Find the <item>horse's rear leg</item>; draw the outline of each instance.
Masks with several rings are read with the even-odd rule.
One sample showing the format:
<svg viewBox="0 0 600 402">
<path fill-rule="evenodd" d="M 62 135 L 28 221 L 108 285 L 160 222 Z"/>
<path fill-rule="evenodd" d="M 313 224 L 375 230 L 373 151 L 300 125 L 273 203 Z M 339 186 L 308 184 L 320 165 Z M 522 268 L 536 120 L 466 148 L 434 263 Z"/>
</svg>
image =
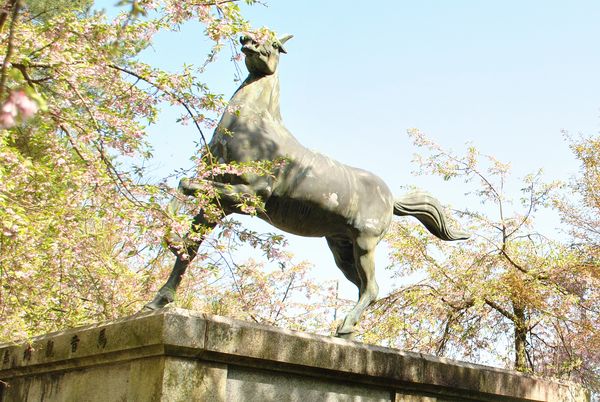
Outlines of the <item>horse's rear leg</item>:
<svg viewBox="0 0 600 402">
<path fill-rule="evenodd" d="M 344 238 L 338 238 L 326 237 L 327 243 L 333 255 L 336 265 L 342 272 L 346 278 L 356 285 L 360 292 L 361 285 L 355 265 L 354 254 L 354 246 L 352 240 Z"/>
<path fill-rule="evenodd" d="M 379 239 L 371 237 L 358 237 L 354 243 L 354 254 L 356 273 L 360 280 L 359 295 L 359 300 L 337 328 L 336 336 L 346 338 L 352 338 L 356 325 L 367 307 L 376 300 L 378 293 L 378 287 L 375 276 L 375 268 L 374 251 Z"/>
</svg>

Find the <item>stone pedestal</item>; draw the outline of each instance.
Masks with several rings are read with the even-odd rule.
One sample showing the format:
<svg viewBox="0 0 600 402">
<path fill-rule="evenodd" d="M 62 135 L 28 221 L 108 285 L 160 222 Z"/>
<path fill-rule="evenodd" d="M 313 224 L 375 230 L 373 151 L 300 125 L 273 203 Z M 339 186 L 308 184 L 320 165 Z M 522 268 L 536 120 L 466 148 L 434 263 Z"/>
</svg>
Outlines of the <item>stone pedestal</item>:
<svg viewBox="0 0 600 402">
<path fill-rule="evenodd" d="M 164 309 L 158 312 L 142 314 L 115 321 L 58 332 L 35 338 L 31 344 L 0 345 L 0 402 L 44 401 L 86 402 L 203 401 L 296 401 L 300 402 L 321 401 L 394 401 L 417 402 L 474 401 L 589 401 L 589 394 L 579 386 L 537 379 L 513 372 L 333 338 L 290 331 L 177 309 Z"/>
</svg>

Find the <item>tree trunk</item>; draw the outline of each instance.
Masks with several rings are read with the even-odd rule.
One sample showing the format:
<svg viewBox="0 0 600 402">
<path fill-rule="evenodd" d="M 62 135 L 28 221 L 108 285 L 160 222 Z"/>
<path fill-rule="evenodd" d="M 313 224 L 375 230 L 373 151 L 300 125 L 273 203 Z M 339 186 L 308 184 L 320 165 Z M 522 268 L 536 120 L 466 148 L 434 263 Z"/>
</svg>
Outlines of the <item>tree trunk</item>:
<svg viewBox="0 0 600 402">
<path fill-rule="evenodd" d="M 522 372 L 526 372 L 529 370 L 526 352 L 526 342 L 527 330 L 525 312 L 525 308 L 522 308 L 513 303 L 513 309 L 516 320 L 514 322 L 514 332 L 515 354 L 515 359 L 514 366 L 515 370 Z"/>
</svg>

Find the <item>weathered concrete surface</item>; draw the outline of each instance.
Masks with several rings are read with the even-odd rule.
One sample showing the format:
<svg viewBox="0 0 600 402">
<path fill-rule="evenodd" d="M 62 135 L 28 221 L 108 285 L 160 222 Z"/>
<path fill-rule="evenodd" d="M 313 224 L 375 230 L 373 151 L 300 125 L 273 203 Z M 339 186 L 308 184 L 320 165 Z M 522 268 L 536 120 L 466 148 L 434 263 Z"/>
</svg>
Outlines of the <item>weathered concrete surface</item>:
<svg viewBox="0 0 600 402">
<path fill-rule="evenodd" d="M 176 309 L 169 308 L 123 319 L 51 334 L 33 339 L 31 344 L 0 345 L 0 393 L 0 402 L 38 401 L 42 402 L 69 401 L 169 401 L 370 401 L 440 402 L 451 401 L 589 401 L 589 394 L 580 386 L 543 380 L 508 371 L 363 344 L 356 342 L 290 331 Z"/>
</svg>

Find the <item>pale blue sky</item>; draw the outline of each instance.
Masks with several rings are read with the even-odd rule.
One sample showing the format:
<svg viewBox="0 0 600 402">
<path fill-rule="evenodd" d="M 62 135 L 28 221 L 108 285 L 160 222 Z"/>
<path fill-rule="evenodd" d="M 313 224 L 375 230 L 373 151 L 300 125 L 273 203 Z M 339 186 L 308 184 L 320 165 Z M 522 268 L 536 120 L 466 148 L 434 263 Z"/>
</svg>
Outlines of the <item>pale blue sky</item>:
<svg viewBox="0 0 600 402">
<path fill-rule="evenodd" d="M 544 165 L 550 176 L 563 174 L 571 159 L 560 134 L 561 129 L 577 132 L 597 132 L 599 127 L 600 69 L 600 3 L 592 1 L 515 1 L 501 2 L 451 1 L 381 1 L 369 7 L 362 2 L 334 1 L 275 1 L 268 1 L 268 7 L 246 7 L 246 14 L 255 26 L 266 25 L 278 32 L 294 34 L 280 68 L 282 87 L 282 112 L 287 126 L 302 142 L 350 164 L 365 166 L 388 179 L 391 186 L 405 184 L 404 180 L 396 182 L 392 177 L 405 175 L 412 150 L 407 148 L 406 128 L 418 127 L 443 144 L 459 149 L 467 141 L 473 141 L 482 151 L 494 153 L 499 159 L 512 162 L 517 171 L 528 171 Z M 164 35 L 155 47 L 154 61 L 173 68 L 190 59 L 200 59 L 206 52 L 198 32 L 191 27 L 180 35 Z M 214 89 L 229 95 L 236 87 L 231 81 L 233 66 L 219 65 L 206 78 Z M 399 174 L 390 172 L 397 167 Z"/>
<path fill-rule="evenodd" d="M 267 26 L 276 31 L 296 35 L 288 43 L 280 65 L 282 114 L 287 127 L 303 143 L 348 164 L 364 168 L 381 176 L 394 192 L 401 193 L 400 185 L 417 185 L 432 192 L 442 200 L 458 207 L 465 203 L 464 193 L 467 189 L 456 183 L 411 176 L 413 148 L 406 137 L 406 129 L 417 127 L 441 144 L 461 152 L 470 141 L 482 151 L 512 164 L 516 178 L 543 166 L 548 179 L 566 179 L 578 169 L 561 134 L 563 128 L 573 133 L 597 133 L 600 127 L 600 1 L 493 1 L 440 0 L 360 2 L 356 1 L 270 0 L 267 6 L 242 7 L 254 26 Z M 148 62 L 174 70 L 184 63 L 201 62 L 208 49 L 197 24 L 189 24 L 178 34 L 160 35 L 152 50 L 144 54 Z M 174 123 L 175 113 L 167 112 L 157 127 L 153 129 L 159 176 L 175 168 L 187 166 L 193 149 L 190 145 L 199 136 L 191 127 L 181 128 Z M 314 262 L 327 277 L 345 280 L 335 267 L 323 239 L 299 239 L 291 237 L 292 250 L 301 258 Z M 219 63 L 212 66 L 206 74 L 206 81 L 213 90 L 230 96 L 238 85 L 233 83 L 234 66 L 228 62 L 229 52 L 224 52 Z M 386 281 L 382 275 L 387 260 L 382 246 L 379 272 L 380 282 Z M 267 224 L 251 221 L 258 230 L 273 230 Z M 349 284 L 344 293 L 353 298 L 356 292 Z M 550 230 L 557 223 L 548 218 Z"/>
</svg>

